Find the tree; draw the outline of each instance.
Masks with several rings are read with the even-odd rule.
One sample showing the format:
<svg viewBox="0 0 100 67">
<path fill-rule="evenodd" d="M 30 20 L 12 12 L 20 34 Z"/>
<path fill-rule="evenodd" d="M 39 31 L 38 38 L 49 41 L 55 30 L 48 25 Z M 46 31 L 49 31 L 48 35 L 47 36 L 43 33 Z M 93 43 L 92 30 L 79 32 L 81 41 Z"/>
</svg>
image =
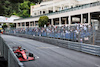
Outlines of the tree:
<svg viewBox="0 0 100 67">
<path fill-rule="evenodd" d="M 3 29 L 7 28 L 7 26 L 5 22 L 2 27 Z"/>
<path fill-rule="evenodd" d="M 30 8 L 31 4 L 34 4 L 35 6 L 35 4 L 29 1 L 24 1 L 24 2 L 20 4 L 19 8 L 19 12 L 18 13 L 14 13 L 21 17 L 26 18 L 26 17 L 30 17 Z"/>
<path fill-rule="evenodd" d="M 16 15 L 24 18 L 25 17 L 30 17 L 30 7 L 31 5 L 35 5 L 35 3 L 39 3 L 43 0 L 0 0 L 0 16 L 4 16 L 9 17 L 12 15 Z"/>
<path fill-rule="evenodd" d="M 8 0 L 12 3 L 21 3 L 25 0 Z"/>
<path fill-rule="evenodd" d="M 2 0 L 0 2 L 0 15 L 6 16 L 10 16 L 12 12 L 12 6 L 11 4 L 8 0 L 4 1 L 6 0 L 2 1 Z"/>
<path fill-rule="evenodd" d="M 0 3 L 0 15 L 3 15 L 3 6 L 2 6 L 4 2 L 5 1 L 1 0 Z"/>
<path fill-rule="evenodd" d="M 15 27 L 15 26 L 12 22 L 10 25 L 11 28 Z"/>
<path fill-rule="evenodd" d="M 10 2 L 15 3 L 23 3 L 24 1 L 28 1 L 36 3 L 39 3 L 43 0 L 9 0 Z"/>
<path fill-rule="evenodd" d="M 31 2 L 37 3 L 41 3 L 43 1 L 41 0 L 28 0 Z"/>
<path fill-rule="evenodd" d="M 46 16 L 41 16 L 39 19 L 38 24 L 39 22 L 39 27 L 45 27 L 43 26 L 48 24 L 48 22 L 49 18 Z"/>
</svg>

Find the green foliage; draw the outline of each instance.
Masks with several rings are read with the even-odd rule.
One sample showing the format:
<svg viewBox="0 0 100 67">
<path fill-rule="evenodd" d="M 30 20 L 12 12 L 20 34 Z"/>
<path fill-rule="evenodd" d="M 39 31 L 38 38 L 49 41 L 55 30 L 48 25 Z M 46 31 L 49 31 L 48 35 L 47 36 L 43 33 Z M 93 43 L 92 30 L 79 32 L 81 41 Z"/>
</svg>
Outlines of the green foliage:
<svg viewBox="0 0 100 67">
<path fill-rule="evenodd" d="M 9 16 L 11 16 L 12 10 L 12 6 L 10 2 L 8 1 L 4 1 L 0 2 L 0 8 L 1 6 L 0 11 L 0 15 Z"/>
<path fill-rule="evenodd" d="M 7 28 L 7 26 L 5 22 L 2 27 L 3 29 L 6 28 Z"/>
<path fill-rule="evenodd" d="M 10 2 L 15 3 L 23 3 L 24 1 L 28 1 L 36 3 L 40 2 L 39 3 L 43 0 L 9 0 Z"/>
<path fill-rule="evenodd" d="M 17 15 L 15 12 L 11 15 Z"/>
<path fill-rule="evenodd" d="M 18 13 L 14 13 L 21 17 L 26 18 L 26 17 L 30 17 L 30 5 L 33 4 L 35 4 L 29 1 L 25 1 L 19 5 L 19 12 Z"/>
<path fill-rule="evenodd" d="M 24 18 L 25 17 L 29 17 L 30 15 L 30 7 L 31 5 L 35 5 L 35 3 L 39 3 L 43 0 L 0 0 L 0 15 L 10 17 L 12 15 L 16 15 Z"/>
<path fill-rule="evenodd" d="M 24 9 L 28 10 L 30 6 L 27 4 L 31 3 L 28 1 L 24 1 L 24 2 L 20 4 L 20 9 L 22 10 L 26 10 Z"/>
<path fill-rule="evenodd" d="M 25 0 L 8 0 L 12 3 L 21 3 Z"/>
<path fill-rule="evenodd" d="M 27 1 L 24 1 L 24 2 L 20 4 L 19 9 L 19 13 L 17 13 L 19 16 L 24 18 L 25 17 L 29 17 L 30 15 L 30 11 L 29 13 L 30 8 L 29 3 L 31 2 Z"/>
<path fill-rule="evenodd" d="M 42 0 L 28 0 L 31 2 L 37 3 L 41 3 Z"/>
<path fill-rule="evenodd" d="M 49 18 L 46 16 L 41 16 L 39 19 L 38 24 L 39 22 L 39 27 L 45 27 L 43 26 L 48 24 L 48 22 Z"/>
<path fill-rule="evenodd" d="M 4 4 L 4 0 L 1 0 L 0 3 L 0 15 L 3 15 L 4 6 L 1 6 Z"/>
<path fill-rule="evenodd" d="M 15 26 L 12 22 L 10 25 L 11 28 L 15 27 Z"/>
<path fill-rule="evenodd" d="M 32 3 L 29 5 L 32 6 L 36 4 Z"/>
</svg>

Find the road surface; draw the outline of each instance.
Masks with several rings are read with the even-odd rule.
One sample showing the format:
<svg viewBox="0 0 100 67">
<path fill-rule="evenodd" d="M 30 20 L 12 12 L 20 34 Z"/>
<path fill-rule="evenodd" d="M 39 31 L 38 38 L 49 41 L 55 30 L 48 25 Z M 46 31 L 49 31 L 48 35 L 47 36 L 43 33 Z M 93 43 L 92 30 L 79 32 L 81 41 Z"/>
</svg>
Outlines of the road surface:
<svg viewBox="0 0 100 67">
<path fill-rule="evenodd" d="M 23 62 L 24 66 L 27 67 L 100 67 L 100 57 L 95 56 L 79 52 L 76 51 L 63 48 L 49 44 L 33 40 L 24 38 L 18 37 L 7 35 L 2 35 L 2 36 L 7 43 L 8 44 L 11 46 L 15 46 L 18 45 L 16 46 L 20 45 L 24 48 L 33 53 L 34 53 L 34 54 L 36 58 L 36 60 L 34 61 Z"/>
</svg>

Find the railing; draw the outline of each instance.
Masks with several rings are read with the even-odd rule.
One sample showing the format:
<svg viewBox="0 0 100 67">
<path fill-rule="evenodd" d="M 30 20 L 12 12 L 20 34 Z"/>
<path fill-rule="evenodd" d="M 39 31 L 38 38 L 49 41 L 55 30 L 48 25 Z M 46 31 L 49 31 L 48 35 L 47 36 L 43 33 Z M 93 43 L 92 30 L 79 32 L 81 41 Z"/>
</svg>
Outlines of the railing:
<svg viewBox="0 0 100 67">
<path fill-rule="evenodd" d="M 57 46 L 62 47 L 68 49 L 70 49 L 82 52 L 87 53 L 93 55 L 100 56 L 100 46 L 87 44 L 83 43 L 80 43 L 68 41 L 56 39 L 52 38 L 48 38 L 36 36 L 29 35 L 23 34 L 17 34 L 9 33 L 5 33 L 5 34 L 17 36 L 22 37 L 33 39 L 39 41 L 44 42 Z"/>
<path fill-rule="evenodd" d="M 61 11 L 50 13 L 41 15 L 30 17 L 28 18 L 32 18 L 39 17 L 45 15 L 47 16 L 56 14 L 65 13 L 66 12 L 78 10 L 91 7 L 98 6 L 100 6 L 100 1 L 98 1 L 96 2 L 87 4 L 78 6 L 71 8 L 66 9 Z M 15 20 L 19 20 L 21 19 L 17 19 Z M 23 17 L 22 19 L 24 19 Z"/>
<path fill-rule="evenodd" d="M 88 53 L 94 55 L 100 56 L 100 46 L 87 44 L 79 43 L 72 42 L 68 42 L 68 48 L 71 49 L 83 52 Z"/>
<path fill-rule="evenodd" d="M 1 37 L 0 35 L 0 45 L 1 57 L 2 55 L 5 59 L 5 61 L 6 59 L 8 63 L 8 67 L 25 67 L 23 65 L 18 59 L 11 48 L 10 47 L 10 46 L 5 43 L 5 42 Z"/>
<path fill-rule="evenodd" d="M 99 1 L 97 2 L 96 2 L 88 4 L 82 5 L 75 7 L 67 9 L 60 11 L 51 13 L 45 14 L 43 14 L 48 16 L 49 15 L 56 14 L 65 13 L 66 12 L 78 10 L 91 7 L 98 6 L 100 5 L 100 1 Z"/>
<path fill-rule="evenodd" d="M 87 29 L 85 30 L 82 28 L 78 26 L 76 27 L 71 26 L 73 27 L 60 27 L 54 28 L 54 27 L 40 28 L 29 28 L 23 29 L 25 28 L 19 28 L 15 29 L 13 28 L 9 29 L 5 29 L 5 32 L 8 33 L 20 34 L 24 34 L 36 36 L 41 36 L 45 37 L 54 38 L 68 40 L 76 42 L 86 43 L 90 44 L 94 44 L 92 42 L 94 41 L 90 40 L 93 38 L 93 34 L 95 29 L 92 28 L 94 27 L 88 28 L 86 25 Z M 79 29 L 76 28 L 79 27 Z"/>
</svg>

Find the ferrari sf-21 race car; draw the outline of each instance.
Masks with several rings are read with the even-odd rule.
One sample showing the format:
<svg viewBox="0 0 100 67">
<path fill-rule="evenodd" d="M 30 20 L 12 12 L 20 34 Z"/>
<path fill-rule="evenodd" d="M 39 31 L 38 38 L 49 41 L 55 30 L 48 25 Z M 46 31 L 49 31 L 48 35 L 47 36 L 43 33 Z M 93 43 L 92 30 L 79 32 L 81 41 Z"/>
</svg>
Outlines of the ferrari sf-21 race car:
<svg viewBox="0 0 100 67">
<path fill-rule="evenodd" d="M 26 61 L 35 60 L 35 58 L 33 54 L 28 52 L 27 51 L 27 50 L 21 48 L 23 47 L 19 46 L 18 47 L 14 47 L 12 48 L 16 56 L 18 57 L 19 61 Z"/>
</svg>

